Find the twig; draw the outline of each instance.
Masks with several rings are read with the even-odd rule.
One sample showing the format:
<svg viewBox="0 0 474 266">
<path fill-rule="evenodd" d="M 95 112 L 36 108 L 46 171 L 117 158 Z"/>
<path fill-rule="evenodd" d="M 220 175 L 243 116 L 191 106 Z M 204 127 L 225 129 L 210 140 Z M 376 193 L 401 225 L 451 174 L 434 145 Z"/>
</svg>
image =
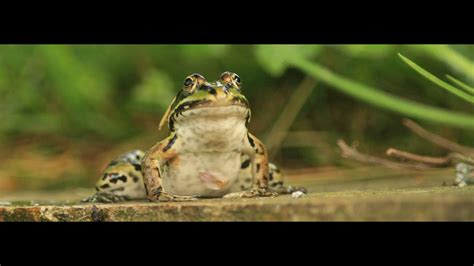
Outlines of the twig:
<svg viewBox="0 0 474 266">
<path fill-rule="evenodd" d="M 386 152 L 387 156 L 397 157 L 403 159 L 429 164 L 433 164 L 441 166 L 447 166 L 452 163 L 461 162 L 472 164 L 474 164 L 474 158 L 458 153 L 453 152 L 448 154 L 447 156 L 442 157 L 438 157 L 424 156 L 404 151 L 398 150 L 393 148 L 389 148 Z"/>
<path fill-rule="evenodd" d="M 288 102 L 283 109 L 277 120 L 269 132 L 265 142 L 270 157 L 273 157 L 280 147 L 282 142 L 285 138 L 287 134 L 289 129 L 306 101 L 309 97 L 313 90 L 316 84 L 315 79 L 309 76 L 306 76 L 294 92 L 292 93 Z"/>
<path fill-rule="evenodd" d="M 354 148 L 347 145 L 344 140 L 340 139 L 337 142 L 337 144 L 341 150 L 342 154 L 344 158 L 350 159 L 365 163 L 382 165 L 387 167 L 401 169 L 399 168 L 405 169 L 422 170 L 437 169 L 434 166 L 421 163 L 404 163 L 396 162 L 389 160 L 370 155 L 361 153 Z"/>
<path fill-rule="evenodd" d="M 428 164 L 432 164 L 442 166 L 446 166 L 451 162 L 451 158 L 447 157 L 449 156 L 443 157 L 436 157 L 424 156 L 404 151 L 399 150 L 394 148 L 390 148 L 386 151 L 386 155 L 389 156 L 412 161 L 420 162 Z"/>
<path fill-rule="evenodd" d="M 458 144 L 428 131 L 413 121 L 408 119 L 404 119 L 403 124 L 415 133 L 421 137 L 433 143 L 446 149 L 451 151 L 460 153 L 470 157 L 470 156 L 474 156 L 474 148 L 469 147 Z"/>
</svg>

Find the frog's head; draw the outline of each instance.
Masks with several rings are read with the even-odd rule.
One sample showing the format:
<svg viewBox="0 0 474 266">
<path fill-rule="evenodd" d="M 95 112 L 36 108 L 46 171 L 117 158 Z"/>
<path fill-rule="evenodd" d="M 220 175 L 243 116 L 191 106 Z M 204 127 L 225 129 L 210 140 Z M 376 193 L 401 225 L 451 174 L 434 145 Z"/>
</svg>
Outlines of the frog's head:
<svg viewBox="0 0 474 266">
<path fill-rule="evenodd" d="M 223 73 L 217 81 L 209 82 L 201 75 L 196 73 L 192 74 L 185 78 L 182 88 L 172 102 L 160 123 L 160 129 L 167 121 L 170 130 L 174 130 L 174 126 L 175 122 L 180 122 L 181 117 L 193 118 L 193 116 L 225 116 L 238 115 L 242 116 L 249 121 L 250 117 L 249 103 L 245 97 L 241 92 L 241 78 L 236 74 L 228 71 Z"/>
</svg>

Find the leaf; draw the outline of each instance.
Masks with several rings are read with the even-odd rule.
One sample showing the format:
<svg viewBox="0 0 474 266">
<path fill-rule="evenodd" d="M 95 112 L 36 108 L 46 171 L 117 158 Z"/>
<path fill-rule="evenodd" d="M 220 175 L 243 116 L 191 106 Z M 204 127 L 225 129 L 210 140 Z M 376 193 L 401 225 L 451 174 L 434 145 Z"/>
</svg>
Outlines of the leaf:
<svg viewBox="0 0 474 266">
<path fill-rule="evenodd" d="M 411 45 L 410 47 L 427 54 L 447 64 L 459 73 L 465 76 L 468 80 L 473 81 L 474 79 L 474 62 L 465 56 L 454 49 L 449 45 Z"/>
<path fill-rule="evenodd" d="M 394 50 L 394 46 L 392 45 L 355 45 L 351 44 L 353 45 L 337 45 L 336 47 L 338 48 L 345 53 L 351 56 L 358 57 L 374 58 L 378 58 L 386 56 L 391 55 L 393 50 Z"/>
<path fill-rule="evenodd" d="M 468 92 L 472 94 L 474 94 L 474 88 L 462 82 L 447 74 L 446 77 L 454 83 Z"/>
<path fill-rule="evenodd" d="M 474 96 L 470 95 L 459 89 L 443 81 L 432 74 L 415 63 L 401 54 L 399 52 L 398 54 L 400 58 L 407 64 L 424 77 L 442 88 L 469 102 L 474 103 Z"/>
<path fill-rule="evenodd" d="M 258 45 L 255 49 L 255 54 L 257 62 L 270 74 L 276 77 L 282 75 L 288 66 L 291 59 L 296 58 L 311 58 L 318 54 L 321 49 L 321 46 L 315 45 Z"/>
<path fill-rule="evenodd" d="M 299 58 L 291 60 L 291 64 L 304 72 L 342 92 L 353 97 L 384 109 L 389 110 L 415 118 L 418 118 L 440 123 L 474 130 L 474 116 L 468 114 L 446 110 L 439 108 L 422 104 L 401 98 L 379 90 L 353 80 L 342 77 L 321 66 L 306 59 Z"/>
</svg>

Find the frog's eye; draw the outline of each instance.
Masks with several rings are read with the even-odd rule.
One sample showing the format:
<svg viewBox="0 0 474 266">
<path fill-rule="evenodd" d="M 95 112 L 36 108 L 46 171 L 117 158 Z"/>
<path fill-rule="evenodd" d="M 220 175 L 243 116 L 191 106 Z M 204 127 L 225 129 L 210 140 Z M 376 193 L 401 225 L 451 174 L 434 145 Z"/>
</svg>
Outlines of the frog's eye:
<svg viewBox="0 0 474 266">
<path fill-rule="evenodd" d="M 200 85 L 205 82 L 205 78 L 201 75 L 196 73 L 189 76 L 185 79 L 183 84 L 184 86 L 183 90 L 184 90 L 191 93 L 194 92 L 194 91 L 198 85 Z"/>
<path fill-rule="evenodd" d="M 191 86 L 193 83 L 193 82 L 192 78 L 186 78 L 184 82 L 184 86 L 187 87 Z"/>
<path fill-rule="evenodd" d="M 232 76 L 232 83 L 238 88 L 242 87 L 241 86 L 241 81 L 240 77 L 236 74 L 234 73 Z"/>
<path fill-rule="evenodd" d="M 227 71 L 223 73 L 222 73 L 220 78 L 222 82 L 226 85 L 227 88 L 233 87 L 239 90 L 240 90 L 241 86 L 241 81 L 240 77 L 237 74 Z"/>
</svg>

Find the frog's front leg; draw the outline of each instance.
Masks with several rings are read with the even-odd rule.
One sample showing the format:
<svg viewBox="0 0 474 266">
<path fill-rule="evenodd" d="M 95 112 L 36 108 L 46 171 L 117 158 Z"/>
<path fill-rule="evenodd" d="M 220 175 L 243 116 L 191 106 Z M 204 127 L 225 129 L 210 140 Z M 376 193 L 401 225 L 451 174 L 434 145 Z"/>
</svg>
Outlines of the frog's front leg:
<svg viewBox="0 0 474 266">
<path fill-rule="evenodd" d="M 265 148 L 262 142 L 254 136 L 252 134 L 248 133 L 244 140 L 244 147 L 242 152 L 250 157 L 251 161 L 252 177 L 252 185 L 250 189 L 246 191 L 231 193 L 224 196 L 224 198 L 231 198 L 240 197 L 244 198 L 259 197 L 273 197 L 279 194 L 273 191 L 269 187 L 269 165 L 267 153 Z"/>
<path fill-rule="evenodd" d="M 142 161 L 142 171 L 147 197 L 150 201 L 189 201 L 196 200 L 196 198 L 189 196 L 177 196 L 168 194 L 163 190 L 162 183 L 161 169 L 162 165 L 175 159 L 177 155 L 176 151 L 180 144 L 175 133 L 171 135 L 171 136 L 153 146 L 144 157 Z"/>
</svg>

